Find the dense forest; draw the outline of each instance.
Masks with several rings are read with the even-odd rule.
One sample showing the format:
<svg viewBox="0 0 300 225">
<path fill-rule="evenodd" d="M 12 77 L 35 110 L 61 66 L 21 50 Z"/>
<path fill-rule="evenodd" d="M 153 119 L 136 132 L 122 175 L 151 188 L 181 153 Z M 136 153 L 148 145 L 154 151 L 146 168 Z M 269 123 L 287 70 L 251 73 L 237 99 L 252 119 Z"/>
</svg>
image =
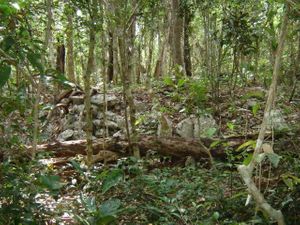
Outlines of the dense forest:
<svg viewBox="0 0 300 225">
<path fill-rule="evenodd" d="M 300 225 L 300 4 L 299 0 L 57 0 L 0 0 L 0 224 L 75 224 L 94 225 L 117 224 L 169 224 L 196 225 L 228 224 L 232 225 L 263 224 Z"/>
</svg>

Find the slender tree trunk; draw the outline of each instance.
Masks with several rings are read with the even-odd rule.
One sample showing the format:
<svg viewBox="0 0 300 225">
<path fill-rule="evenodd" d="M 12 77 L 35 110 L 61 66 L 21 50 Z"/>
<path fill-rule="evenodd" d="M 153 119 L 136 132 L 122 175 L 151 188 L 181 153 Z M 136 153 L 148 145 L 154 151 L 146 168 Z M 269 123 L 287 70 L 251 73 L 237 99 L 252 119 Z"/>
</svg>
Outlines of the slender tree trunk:
<svg viewBox="0 0 300 225">
<path fill-rule="evenodd" d="M 113 42 L 114 38 L 113 36 L 113 32 L 111 31 L 109 31 L 108 36 L 109 36 L 108 51 L 108 63 L 107 72 L 108 82 L 111 83 L 113 82 L 114 76 L 114 57 Z"/>
<path fill-rule="evenodd" d="M 38 81 L 35 97 L 34 107 L 33 112 L 33 120 L 34 124 L 33 137 L 33 148 L 31 154 L 32 159 L 34 159 L 36 155 L 38 142 L 39 136 L 39 129 L 40 125 L 39 120 L 39 110 L 40 98 L 42 86 L 42 81 L 41 76 L 40 74 Z"/>
<path fill-rule="evenodd" d="M 88 58 L 86 70 L 84 74 L 84 81 L 85 99 L 85 103 L 84 101 L 85 106 L 86 118 L 86 133 L 87 149 L 86 147 L 87 155 L 87 163 L 89 167 L 92 165 L 93 161 L 92 137 L 93 129 L 92 119 L 91 104 L 91 76 L 93 72 L 94 68 L 94 52 L 96 44 L 96 28 L 94 24 L 94 19 L 95 19 L 97 3 L 96 0 L 92 0 L 92 1 L 91 5 L 92 9 L 90 16 L 89 38 L 89 43 Z"/>
<path fill-rule="evenodd" d="M 46 0 L 47 14 L 47 20 L 45 36 L 45 48 L 47 52 L 49 66 L 54 69 L 55 67 L 55 50 L 54 46 L 53 39 L 52 27 L 54 22 L 53 17 L 52 9 L 53 5 L 53 0 Z"/>
<path fill-rule="evenodd" d="M 191 77 L 192 75 L 192 70 L 191 55 L 191 51 L 189 39 L 190 35 L 190 27 L 191 17 L 190 13 L 188 9 L 186 9 L 184 15 L 184 58 L 185 72 L 188 77 Z"/>
<path fill-rule="evenodd" d="M 67 11 L 67 25 L 66 34 L 67 60 L 66 59 L 67 65 L 67 75 L 70 81 L 76 83 L 75 73 L 74 68 L 74 56 L 73 31 L 73 19 L 74 13 L 72 9 L 70 9 L 68 13 Z"/>
<path fill-rule="evenodd" d="M 280 210 L 276 210 L 265 200 L 263 195 L 260 191 L 256 186 L 252 179 L 253 171 L 258 163 L 258 156 L 263 152 L 262 145 L 263 145 L 268 123 L 272 108 L 275 102 L 277 83 L 280 71 L 280 67 L 284 44 L 287 32 L 288 22 L 289 8 L 290 7 L 286 6 L 287 8 L 284 14 L 282 21 L 278 43 L 278 45 L 275 56 L 275 62 L 274 64 L 272 82 L 269 91 L 265 109 L 263 119 L 253 155 L 252 159 L 248 166 L 244 165 L 240 165 L 238 168 L 239 172 L 248 188 L 249 192 L 255 200 L 257 204 L 257 206 L 266 212 L 271 218 L 276 220 L 279 225 L 285 225 L 284 218 Z"/>
<path fill-rule="evenodd" d="M 150 34 L 148 48 L 148 60 L 146 64 L 147 64 L 146 67 L 146 75 L 147 73 L 146 84 L 147 88 L 150 88 L 151 84 L 151 80 L 152 72 L 151 74 L 152 66 L 153 51 L 154 39 L 153 41 L 154 37 L 154 31 L 149 31 L 151 32 Z"/>
<path fill-rule="evenodd" d="M 137 46 L 137 58 L 136 73 L 136 80 L 137 84 L 140 84 L 141 82 L 141 71 L 142 63 L 141 48 L 141 41 L 143 40 L 140 40 L 138 45 Z"/>
</svg>

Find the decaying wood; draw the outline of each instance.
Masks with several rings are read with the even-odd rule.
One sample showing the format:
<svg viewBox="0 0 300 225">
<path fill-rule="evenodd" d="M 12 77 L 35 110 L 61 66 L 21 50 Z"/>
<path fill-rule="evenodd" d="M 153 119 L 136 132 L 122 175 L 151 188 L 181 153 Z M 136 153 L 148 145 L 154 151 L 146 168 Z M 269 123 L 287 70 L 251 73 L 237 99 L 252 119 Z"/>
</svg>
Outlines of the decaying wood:
<svg viewBox="0 0 300 225">
<path fill-rule="evenodd" d="M 190 139 L 186 139 L 178 137 L 174 137 L 162 138 L 154 136 L 144 136 L 139 138 L 137 143 L 135 143 L 139 148 L 142 155 L 146 155 L 147 151 L 152 150 L 157 152 L 162 155 L 171 156 L 176 158 L 180 158 L 188 156 L 191 156 L 197 160 L 202 159 L 213 160 L 208 147 L 212 140 L 204 140 L 205 144 L 201 141 Z M 130 155 L 129 150 L 129 146 L 128 142 L 124 140 L 108 139 L 98 139 L 93 141 L 93 148 L 94 160 L 99 161 L 115 161 L 119 158 Z M 57 142 L 39 145 L 36 147 L 38 152 L 48 151 L 52 152 L 55 157 L 70 157 L 74 156 L 78 154 L 86 155 L 86 140 L 75 140 L 73 141 Z M 28 147 L 29 151 L 32 147 Z"/>
</svg>

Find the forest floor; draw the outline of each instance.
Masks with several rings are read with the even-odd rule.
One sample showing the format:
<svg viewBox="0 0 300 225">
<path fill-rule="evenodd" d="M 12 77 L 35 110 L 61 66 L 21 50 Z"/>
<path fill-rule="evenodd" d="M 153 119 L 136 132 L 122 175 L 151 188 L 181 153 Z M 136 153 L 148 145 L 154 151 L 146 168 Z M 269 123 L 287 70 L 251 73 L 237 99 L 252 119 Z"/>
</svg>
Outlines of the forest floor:
<svg viewBox="0 0 300 225">
<path fill-rule="evenodd" d="M 24 167 L 17 184 L 16 171 L 11 171 L 9 182 L 22 192 L 30 191 L 35 204 L 26 203 L 37 221 L 41 219 L 43 224 L 186 224 L 272 224 L 264 214 L 256 209 L 253 200 L 246 207 L 247 190 L 235 167 L 249 161 L 263 115 L 266 92 L 262 87 L 239 88 L 233 94 L 222 92 L 217 101 L 211 96 L 201 91 L 201 87 L 194 89 L 188 82 L 181 85 L 166 82 L 159 83 L 150 91 L 145 88 L 137 87 L 134 92 L 135 99 L 141 108 L 137 114 L 138 130 L 141 135 L 156 135 L 160 120 L 152 115 L 166 115 L 172 123 L 172 130 L 181 121 L 193 115 L 209 114 L 216 121 L 217 129 L 209 129 L 205 137 L 214 140 L 222 139 L 222 157 L 216 157 L 212 167 L 204 160 L 195 160 L 187 155 L 180 159 L 169 156 L 157 154 L 153 148 L 140 160 L 130 156 L 120 158 L 111 163 L 96 162 L 92 169 L 87 169 L 82 155 L 54 158 L 50 151 L 38 153 L 38 161 Z M 295 101 L 287 103 L 288 91 L 280 90 L 287 95 L 280 95 L 276 108 L 277 112 L 275 118 L 277 126 L 269 135 L 267 140 L 278 155 L 280 162 L 264 161 L 255 178 L 266 198 L 274 207 L 282 210 L 288 224 L 298 224 L 300 205 L 300 154 L 299 150 L 300 142 L 299 122 L 300 108 L 299 96 L 295 96 Z M 60 123 L 61 114 L 56 114 L 50 121 L 56 133 L 45 133 L 45 143 L 54 141 L 64 129 Z M 118 101 L 111 111 L 124 118 L 122 101 Z M 119 99 L 123 98 L 121 89 L 117 88 L 112 93 Z M 233 137 L 242 141 L 239 146 L 230 145 Z M 211 149 L 219 145 L 217 140 L 206 147 Z"/>
</svg>

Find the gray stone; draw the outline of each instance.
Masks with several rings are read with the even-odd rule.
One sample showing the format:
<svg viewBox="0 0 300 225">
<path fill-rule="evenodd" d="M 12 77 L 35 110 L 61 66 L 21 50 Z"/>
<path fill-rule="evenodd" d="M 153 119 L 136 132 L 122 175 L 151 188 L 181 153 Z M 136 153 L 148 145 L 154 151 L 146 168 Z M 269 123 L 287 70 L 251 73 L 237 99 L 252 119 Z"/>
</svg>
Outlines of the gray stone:
<svg viewBox="0 0 300 225">
<path fill-rule="evenodd" d="M 70 140 L 74 134 L 74 131 L 70 129 L 66 130 L 59 134 L 58 138 L 56 139 L 61 142 L 63 141 Z"/>
<path fill-rule="evenodd" d="M 91 97 L 91 103 L 99 106 L 103 105 L 104 101 L 104 95 L 102 94 L 98 94 Z M 112 105 L 116 104 L 118 102 L 118 98 L 114 95 L 108 94 L 110 95 L 106 95 L 106 100 L 107 104 Z"/>
<path fill-rule="evenodd" d="M 194 123 L 192 119 L 191 118 L 187 118 L 183 120 L 176 125 L 176 133 L 182 137 L 187 138 L 193 138 L 194 134 Z"/>
<path fill-rule="evenodd" d="M 200 117 L 196 118 L 194 118 L 194 138 L 198 139 L 199 138 L 204 138 L 208 136 L 208 131 L 209 129 L 213 129 L 217 130 L 217 125 L 215 119 L 210 115 L 201 115 Z"/>
<path fill-rule="evenodd" d="M 282 110 L 276 109 L 271 111 L 269 121 L 267 123 L 267 127 L 268 129 L 272 129 L 272 127 L 276 130 L 281 131 L 287 129 L 288 129 L 288 125 L 281 111 Z"/>
<path fill-rule="evenodd" d="M 213 129 L 217 130 L 217 127 L 216 122 L 211 115 L 202 115 L 198 117 L 194 116 L 196 115 L 191 115 L 191 116 L 183 120 L 176 125 L 176 133 L 180 136 L 186 138 L 194 138 L 198 139 L 202 137 L 207 137 L 208 135 L 208 131 L 209 129 Z"/>
<path fill-rule="evenodd" d="M 119 130 L 119 128 L 118 124 L 113 121 L 108 120 L 107 122 L 106 120 L 106 126 L 109 128 L 107 129 L 114 130 Z"/>
<path fill-rule="evenodd" d="M 112 135 L 114 137 L 112 138 L 125 139 L 125 135 L 121 130 L 117 132 Z"/>
<path fill-rule="evenodd" d="M 79 114 L 83 112 L 84 110 L 84 105 L 74 105 L 71 109 L 71 111 L 70 112 L 74 114 Z"/>
<path fill-rule="evenodd" d="M 100 121 L 102 120 L 97 119 L 95 120 L 93 120 L 93 124 L 94 124 L 96 128 L 102 128 L 100 127 L 104 124 Z"/>
<path fill-rule="evenodd" d="M 75 132 L 74 130 L 73 139 L 76 140 L 85 139 L 86 137 L 86 132 L 82 130 L 76 130 Z"/>
</svg>

